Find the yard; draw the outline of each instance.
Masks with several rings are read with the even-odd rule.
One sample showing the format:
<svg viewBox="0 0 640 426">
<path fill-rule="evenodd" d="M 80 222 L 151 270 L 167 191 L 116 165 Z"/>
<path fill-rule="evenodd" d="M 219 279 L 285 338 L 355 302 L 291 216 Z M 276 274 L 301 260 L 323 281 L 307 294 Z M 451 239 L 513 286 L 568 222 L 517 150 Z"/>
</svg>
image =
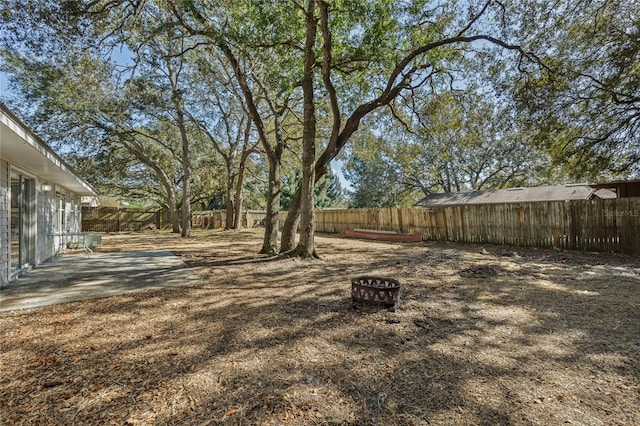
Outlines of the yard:
<svg viewBox="0 0 640 426">
<path fill-rule="evenodd" d="M 637 257 L 505 247 L 434 243 L 401 244 L 355 240 L 321 234 L 315 241 L 322 260 L 308 262 L 295 259 L 274 260 L 257 255 L 262 236 L 259 230 L 232 232 L 196 230 L 188 241 L 166 232 L 103 235 L 103 250 L 169 248 L 200 273 L 203 283 L 0 314 L 0 424 L 118 425 L 313 424 L 394 425 L 546 424 L 619 425 L 640 424 L 640 261 Z M 395 312 L 350 306 L 350 277 L 365 274 L 388 276 L 401 280 L 401 301 Z"/>
</svg>

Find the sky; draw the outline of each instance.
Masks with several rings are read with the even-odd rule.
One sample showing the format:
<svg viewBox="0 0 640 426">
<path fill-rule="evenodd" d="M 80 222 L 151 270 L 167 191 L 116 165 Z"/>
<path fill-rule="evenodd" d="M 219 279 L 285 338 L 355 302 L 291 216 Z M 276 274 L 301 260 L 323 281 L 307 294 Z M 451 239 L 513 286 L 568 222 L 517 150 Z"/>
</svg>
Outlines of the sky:
<svg viewBox="0 0 640 426">
<path fill-rule="evenodd" d="M 114 50 L 112 58 L 112 62 L 125 66 L 130 64 L 133 62 L 133 58 L 135 54 L 126 47 L 127 46 L 123 46 L 119 49 Z M 352 190 L 352 186 L 350 182 L 346 179 L 342 171 L 343 166 L 343 162 L 338 159 L 334 159 L 330 164 L 333 171 L 338 177 L 343 189 L 348 190 Z"/>
<path fill-rule="evenodd" d="M 340 180 L 343 189 L 347 190 L 351 190 L 352 186 L 350 182 L 346 180 L 344 174 L 342 173 L 343 163 L 341 160 L 336 159 L 331 162 L 331 168 L 337 175 Z M 8 75 L 4 72 L 0 72 L 0 101 L 6 103 L 7 99 L 11 98 L 11 90 L 9 86 L 9 80 Z"/>
<path fill-rule="evenodd" d="M 339 179 L 342 187 L 342 189 L 350 191 L 354 188 L 349 181 L 345 177 L 342 171 L 344 165 L 343 160 L 335 159 L 331 161 L 330 165 L 332 169 Z"/>
<path fill-rule="evenodd" d="M 0 101 L 4 101 L 8 96 L 7 95 L 9 94 L 8 79 L 6 73 L 2 72 L 0 72 Z"/>
</svg>

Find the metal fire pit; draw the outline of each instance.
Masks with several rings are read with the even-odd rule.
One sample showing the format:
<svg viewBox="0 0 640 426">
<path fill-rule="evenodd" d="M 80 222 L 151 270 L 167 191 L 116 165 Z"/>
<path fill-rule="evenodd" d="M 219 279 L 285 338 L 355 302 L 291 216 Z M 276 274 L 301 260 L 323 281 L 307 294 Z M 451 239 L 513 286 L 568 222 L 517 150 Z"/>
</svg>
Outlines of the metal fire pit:
<svg viewBox="0 0 640 426">
<path fill-rule="evenodd" d="M 352 302 L 359 302 L 364 304 L 377 306 L 392 307 L 398 302 L 399 298 L 400 282 L 394 279 L 381 277 L 369 276 L 360 276 L 351 279 L 352 285 L 351 298 Z"/>
</svg>

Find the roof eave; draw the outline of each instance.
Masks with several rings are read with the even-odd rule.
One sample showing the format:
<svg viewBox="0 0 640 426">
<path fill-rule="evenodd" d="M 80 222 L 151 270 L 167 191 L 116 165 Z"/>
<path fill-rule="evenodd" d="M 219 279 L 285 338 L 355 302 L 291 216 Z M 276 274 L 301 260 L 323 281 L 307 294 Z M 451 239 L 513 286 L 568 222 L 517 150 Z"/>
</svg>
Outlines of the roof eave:
<svg viewBox="0 0 640 426">
<path fill-rule="evenodd" d="M 93 187 L 78 176 L 76 172 L 51 148 L 5 106 L 0 101 L 0 157 L 42 180 L 55 185 L 63 187 L 79 195 L 97 195 Z"/>
</svg>

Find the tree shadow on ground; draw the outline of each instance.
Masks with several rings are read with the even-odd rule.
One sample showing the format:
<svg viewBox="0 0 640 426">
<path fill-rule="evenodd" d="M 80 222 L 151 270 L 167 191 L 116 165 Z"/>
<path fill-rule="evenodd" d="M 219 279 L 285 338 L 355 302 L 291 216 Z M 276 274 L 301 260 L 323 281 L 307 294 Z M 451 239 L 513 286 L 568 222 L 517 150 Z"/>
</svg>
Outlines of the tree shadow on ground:
<svg viewBox="0 0 640 426">
<path fill-rule="evenodd" d="M 2 358 L 12 362 L 3 366 L 3 418 L 20 423 L 35 419 L 54 424 L 120 423 L 127 424 L 555 424 L 568 422 L 587 424 L 630 424 L 640 422 L 638 406 L 640 273 L 638 269 L 605 262 L 609 269 L 580 262 L 568 263 L 530 254 L 517 259 L 478 254 L 477 247 L 356 243 L 323 238 L 318 244 L 327 255 L 319 261 L 246 262 L 252 251 L 239 252 L 231 237 L 202 255 L 218 259 L 202 269 L 210 279 L 203 284 L 70 304 L 3 316 Z M 404 284 L 397 312 L 364 307 L 353 309 L 349 299 L 349 277 L 369 272 L 396 277 Z M 499 273 L 492 277 L 462 277 L 460 271 L 479 264 L 494 268 Z M 196 254 L 188 247 L 183 258 Z M 258 242 L 243 247 L 251 251 Z"/>
</svg>

